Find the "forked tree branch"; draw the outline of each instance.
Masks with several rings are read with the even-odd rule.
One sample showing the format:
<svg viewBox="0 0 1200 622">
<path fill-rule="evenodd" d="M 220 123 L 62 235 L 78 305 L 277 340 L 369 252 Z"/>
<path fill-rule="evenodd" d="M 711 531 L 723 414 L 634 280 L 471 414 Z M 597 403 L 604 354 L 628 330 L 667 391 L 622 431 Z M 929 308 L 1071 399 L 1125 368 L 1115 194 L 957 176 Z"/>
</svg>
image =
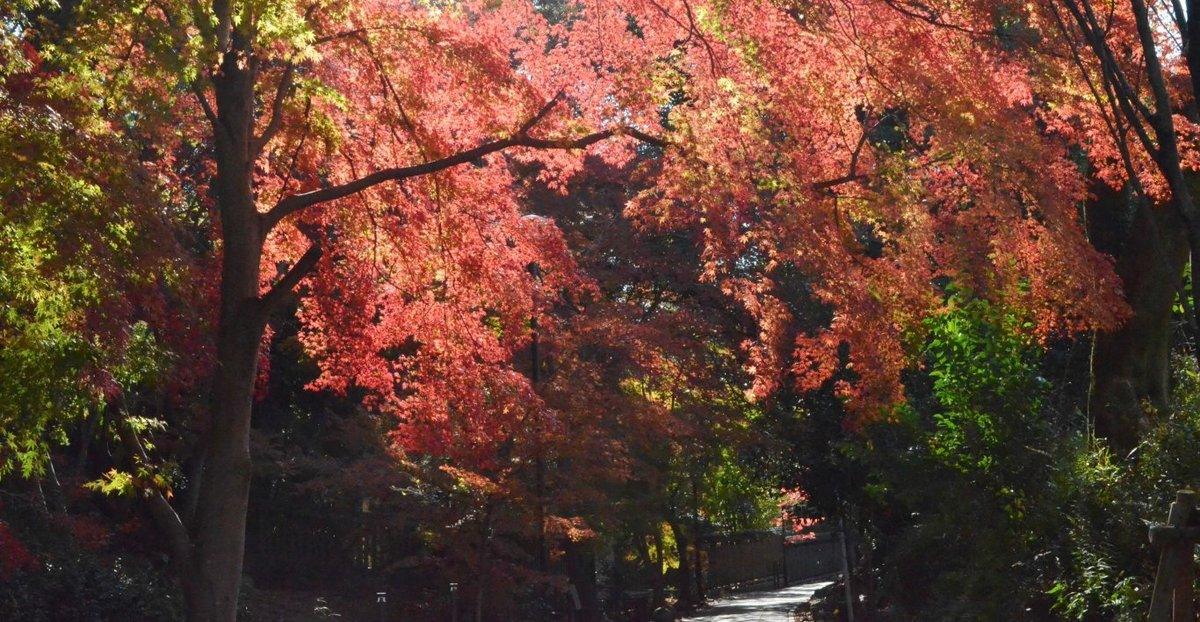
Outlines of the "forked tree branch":
<svg viewBox="0 0 1200 622">
<path fill-rule="evenodd" d="M 272 105 L 271 115 L 267 125 L 260 136 L 253 140 L 251 147 L 251 159 L 255 158 L 277 133 L 281 129 L 286 100 L 290 97 L 294 82 L 294 75 L 296 67 L 295 63 L 288 63 L 278 84 Z"/>
<path fill-rule="evenodd" d="M 559 90 L 537 113 L 523 124 L 518 130 L 517 135 L 525 135 L 557 106 L 564 94 L 564 90 Z"/>
<path fill-rule="evenodd" d="M 1105 29 L 1101 27 L 1089 0 L 1080 0 L 1078 4 L 1073 0 L 1064 0 L 1064 4 L 1077 23 L 1082 33 L 1101 63 L 1101 69 L 1113 83 L 1119 97 L 1121 106 L 1132 125 L 1139 117 L 1153 123 L 1154 113 L 1143 104 L 1114 55 L 1106 39 L 1107 34 Z M 1143 138 L 1144 132 L 1139 130 L 1139 138 Z"/>
</svg>

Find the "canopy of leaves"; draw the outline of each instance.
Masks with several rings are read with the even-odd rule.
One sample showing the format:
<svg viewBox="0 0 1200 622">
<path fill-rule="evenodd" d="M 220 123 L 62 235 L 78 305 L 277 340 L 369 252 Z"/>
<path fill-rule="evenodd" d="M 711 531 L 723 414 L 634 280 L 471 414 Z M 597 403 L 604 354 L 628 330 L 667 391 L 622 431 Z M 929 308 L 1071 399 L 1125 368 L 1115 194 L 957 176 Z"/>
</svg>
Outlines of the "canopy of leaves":
<svg viewBox="0 0 1200 622">
<path fill-rule="evenodd" d="M 6 27 L 0 36 L 0 142 L 0 199 L 5 207 L 0 216 L 0 475 L 18 466 L 25 477 L 42 470 L 51 444 L 65 443 L 65 431 L 91 407 L 123 386 L 155 380 L 149 377 L 163 361 L 143 320 L 157 321 L 156 309 L 161 309 L 160 286 L 179 280 L 184 269 L 171 258 L 170 229 L 155 208 L 160 205 L 156 181 L 139 164 L 130 144 L 114 134 L 101 117 L 80 104 L 74 93 L 64 92 L 57 76 L 28 44 Z"/>
</svg>

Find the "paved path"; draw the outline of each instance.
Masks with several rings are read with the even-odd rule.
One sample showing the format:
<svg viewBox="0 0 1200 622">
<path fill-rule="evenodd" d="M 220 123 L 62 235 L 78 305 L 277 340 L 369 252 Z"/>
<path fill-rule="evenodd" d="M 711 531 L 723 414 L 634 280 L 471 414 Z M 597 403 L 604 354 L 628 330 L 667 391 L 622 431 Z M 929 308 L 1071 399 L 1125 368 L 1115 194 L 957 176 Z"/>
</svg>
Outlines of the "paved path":
<svg viewBox="0 0 1200 622">
<path fill-rule="evenodd" d="M 793 622 L 789 614 L 800 604 L 809 600 L 816 591 L 830 584 L 830 580 L 798 585 L 778 590 L 751 592 L 735 595 L 713 602 L 711 607 L 704 609 L 694 617 L 684 618 L 689 621 L 693 620 L 707 622 Z"/>
</svg>

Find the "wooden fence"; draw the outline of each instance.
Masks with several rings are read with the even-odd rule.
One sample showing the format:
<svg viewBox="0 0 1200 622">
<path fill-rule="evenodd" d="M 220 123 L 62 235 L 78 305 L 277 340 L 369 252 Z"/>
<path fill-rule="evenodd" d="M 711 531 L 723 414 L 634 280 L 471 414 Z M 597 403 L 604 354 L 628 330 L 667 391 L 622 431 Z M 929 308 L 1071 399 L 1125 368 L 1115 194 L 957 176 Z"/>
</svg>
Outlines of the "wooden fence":
<svg viewBox="0 0 1200 622">
<path fill-rule="evenodd" d="M 839 560 L 836 540 L 832 533 L 820 533 L 810 540 L 789 543 L 784 534 L 776 530 L 733 534 L 709 539 L 704 543 L 706 562 L 706 585 L 712 589 L 731 588 L 768 582 L 780 586 L 837 572 Z"/>
<path fill-rule="evenodd" d="M 375 575 L 395 558 L 399 543 L 389 529 L 366 521 L 368 516 L 339 505 L 314 503 L 310 505 L 291 504 L 285 512 L 263 508 L 250 514 L 247 527 L 247 569 L 262 587 L 297 589 L 308 589 L 360 582 Z"/>
</svg>

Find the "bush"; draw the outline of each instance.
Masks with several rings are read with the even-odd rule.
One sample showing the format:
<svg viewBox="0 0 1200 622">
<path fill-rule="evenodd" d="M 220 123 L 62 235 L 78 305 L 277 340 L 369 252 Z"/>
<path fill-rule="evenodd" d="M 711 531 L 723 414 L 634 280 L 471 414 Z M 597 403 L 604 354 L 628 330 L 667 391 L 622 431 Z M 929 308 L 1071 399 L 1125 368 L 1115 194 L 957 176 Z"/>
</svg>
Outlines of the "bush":
<svg viewBox="0 0 1200 622">
<path fill-rule="evenodd" d="M 1068 620 L 1142 620 L 1148 610 L 1157 556 L 1147 542 L 1146 521 L 1163 521 L 1177 490 L 1200 485 L 1200 455 L 1195 451 L 1200 444 L 1200 376 L 1195 359 L 1189 356 L 1174 360 L 1175 386 L 1171 413 L 1155 418 L 1156 423 L 1145 433 L 1137 448 L 1126 458 L 1116 457 L 1101 443 L 1091 442 L 1081 445 L 1065 467 L 1074 483 L 1069 495 L 1067 514 L 1066 571 L 1051 589 L 1057 613 Z"/>
<path fill-rule="evenodd" d="M 21 563 L 0 575 L 0 620 L 19 620 L 23 622 L 165 622 L 182 619 L 182 604 L 163 566 L 135 556 L 106 554 L 92 537 L 81 543 L 79 530 L 66 524 L 58 525 L 32 512 L 20 512 L 10 506 L 3 509 L 11 521 L 6 529 L 0 521 L 0 547 L 8 551 L 23 550 L 26 555 Z"/>
<path fill-rule="evenodd" d="M 1175 360 L 1176 388 L 1170 414 L 1160 414 L 1130 456 L 1114 456 L 1103 441 L 1093 438 L 1083 415 L 1066 416 L 1048 406 L 1051 387 L 1041 376 L 1042 348 L 1023 336 L 1020 317 L 958 293 L 952 310 L 926 324 L 928 337 L 922 351 L 925 368 L 908 377 L 909 400 L 890 419 L 869 427 L 862 438 L 845 442 L 842 455 L 867 474 L 862 486 L 844 492 L 867 545 L 865 560 L 875 602 L 888 604 L 886 620 L 1021 620 L 1128 621 L 1145 619 L 1157 558 L 1147 541 L 1147 520 L 1163 521 L 1176 490 L 1200 485 L 1200 370 L 1192 356 Z"/>
</svg>

